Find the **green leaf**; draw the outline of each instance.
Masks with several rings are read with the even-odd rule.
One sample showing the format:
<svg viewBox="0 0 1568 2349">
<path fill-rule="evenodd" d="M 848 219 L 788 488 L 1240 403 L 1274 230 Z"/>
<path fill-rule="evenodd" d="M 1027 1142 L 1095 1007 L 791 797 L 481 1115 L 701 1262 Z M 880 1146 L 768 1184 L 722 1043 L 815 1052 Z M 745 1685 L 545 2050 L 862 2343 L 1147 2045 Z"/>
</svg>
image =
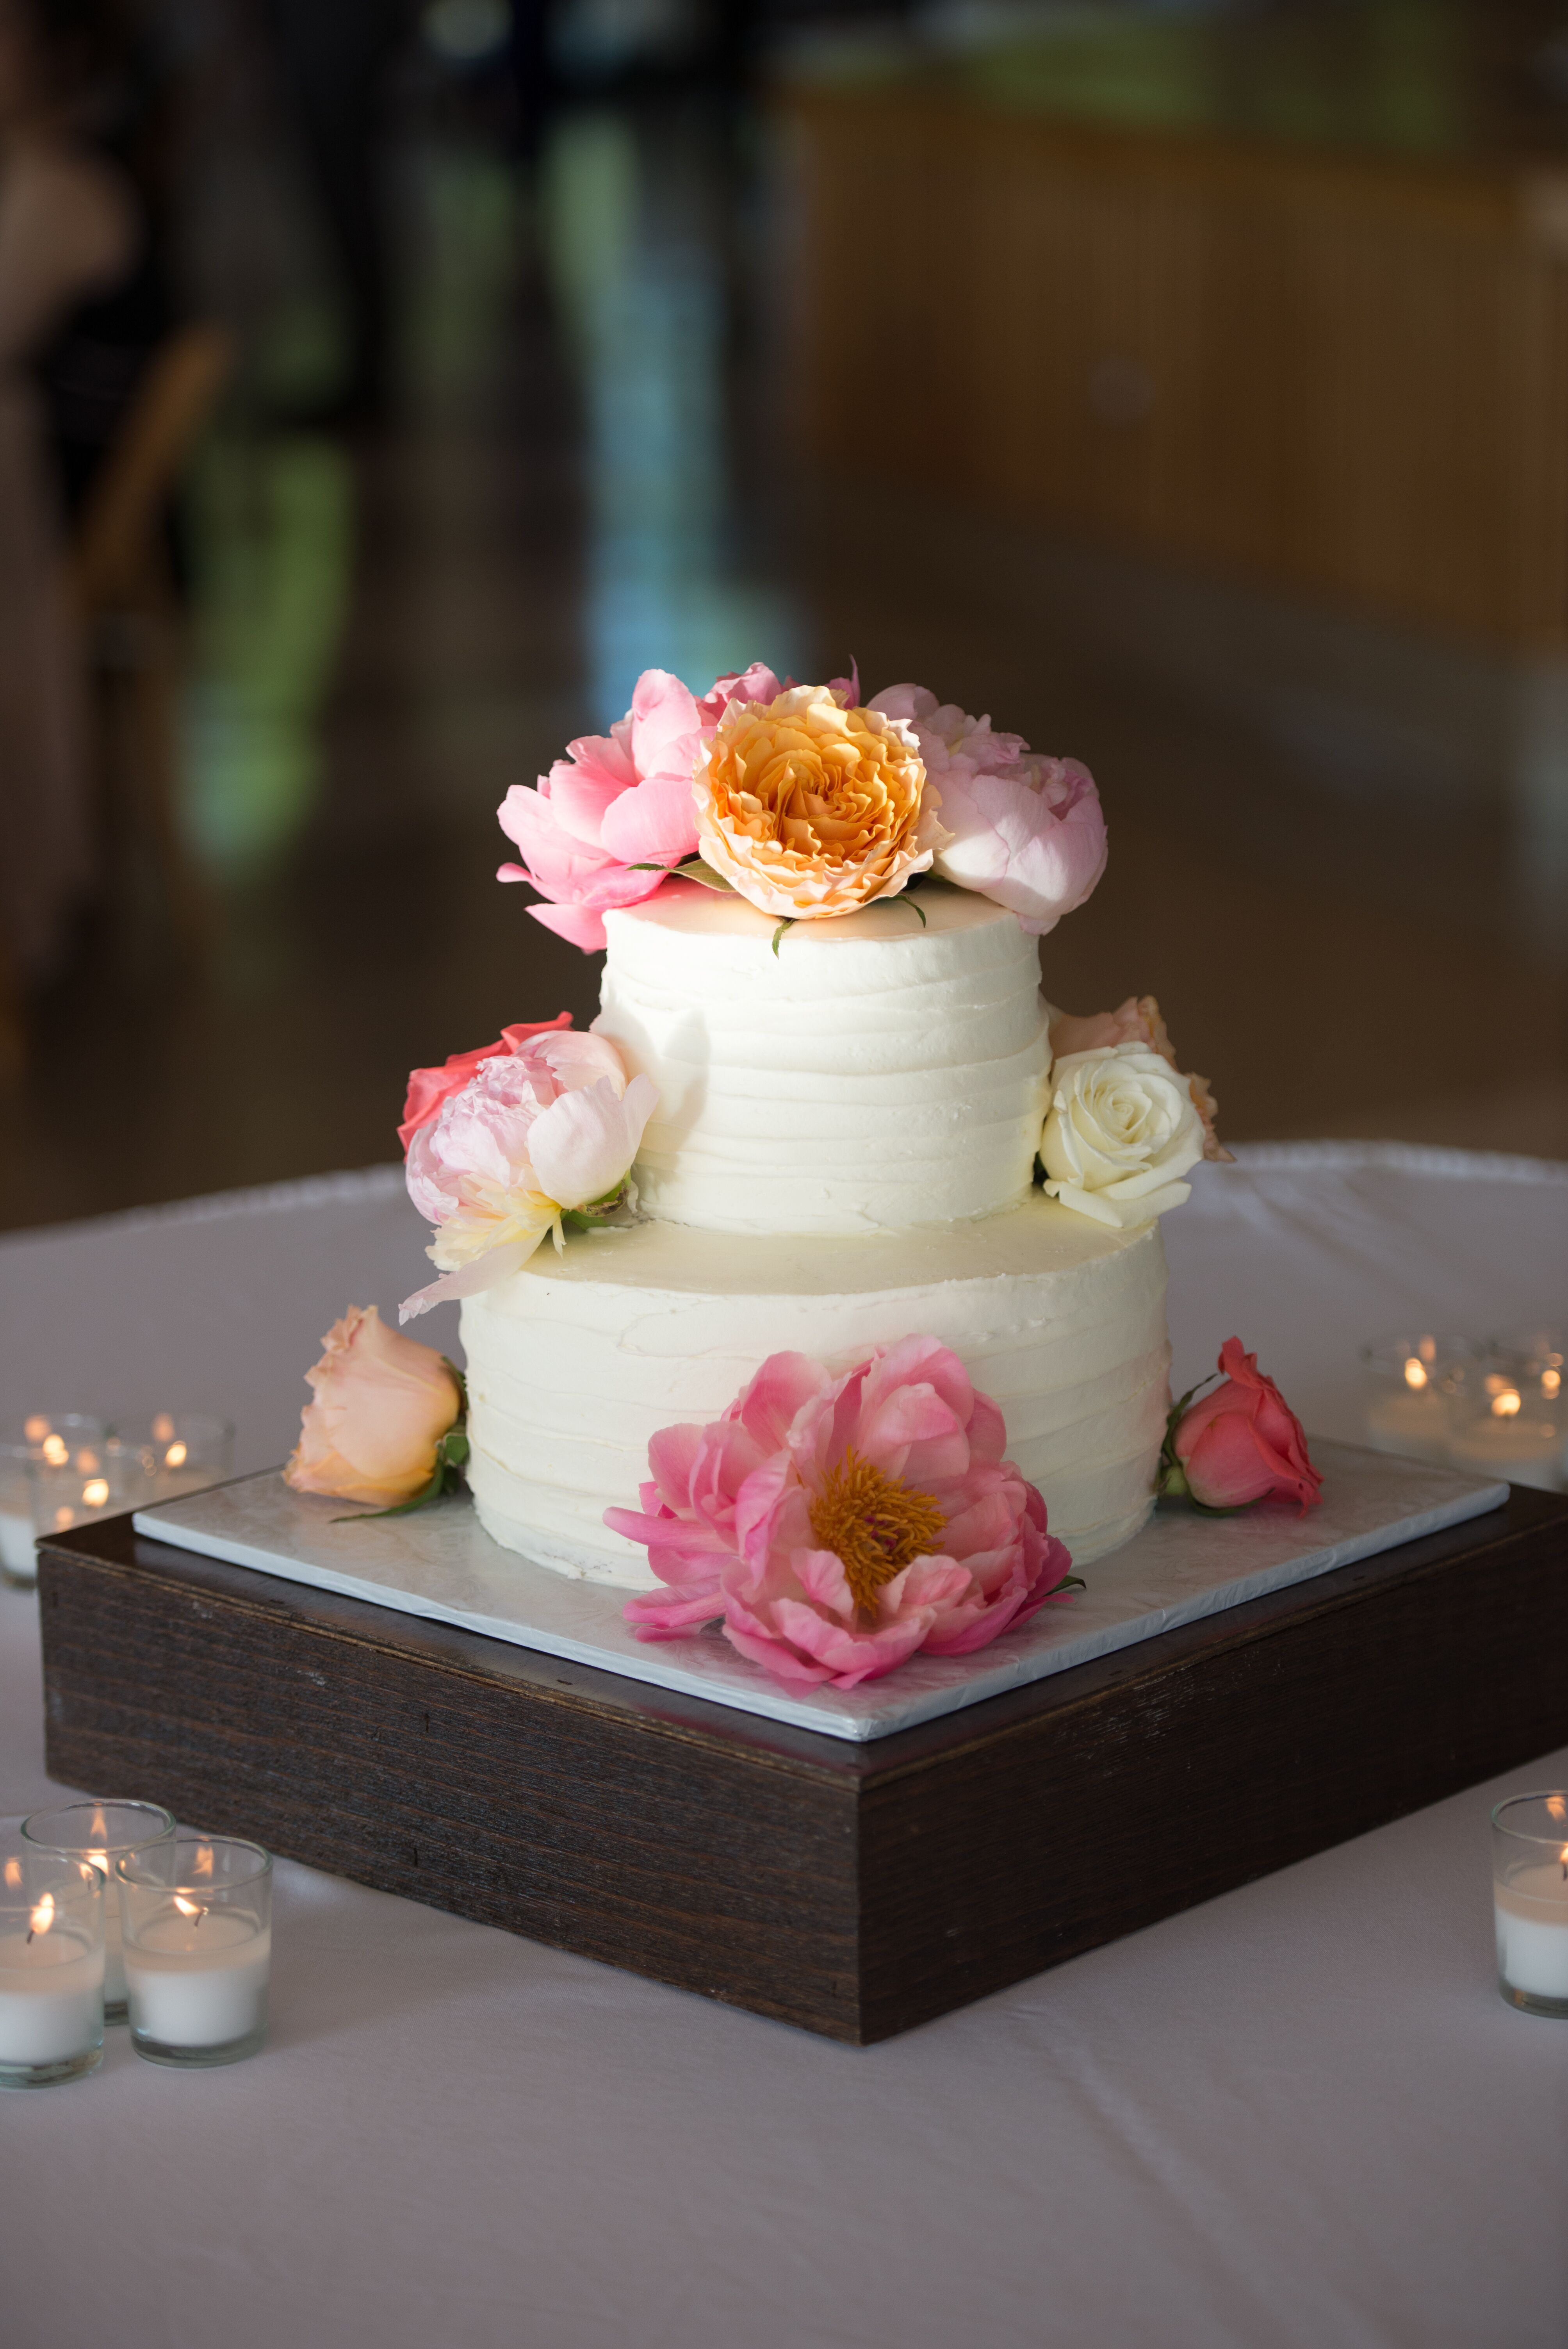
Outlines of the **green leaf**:
<svg viewBox="0 0 1568 2349">
<path fill-rule="evenodd" d="M 405 1516 L 425 1506 L 440 1496 L 446 1489 L 446 1464 L 438 1457 L 436 1470 L 430 1480 L 418 1493 L 404 1503 L 385 1509 L 356 1512 L 335 1518 L 330 1522 L 356 1524 L 377 1519 Z"/>
<path fill-rule="evenodd" d="M 795 917 L 784 917 L 777 926 L 772 937 L 772 953 L 776 958 L 779 955 L 780 943 L 785 933 L 793 925 Z"/>
<path fill-rule="evenodd" d="M 734 893 L 734 885 L 710 866 L 698 855 L 674 865 L 665 865 L 652 862 L 634 864 L 625 869 L 635 872 L 657 871 L 671 876 L 686 878 L 718 891 Z"/>
<path fill-rule="evenodd" d="M 438 1456 L 446 1464 L 460 1469 L 467 1462 L 470 1454 L 471 1447 L 465 1431 L 459 1428 L 453 1428 L 443 1440 L 438 1447 Z"/>
<path fill-rule="evenodd" d="M 921 922 L 923 930 L 929 926 L 923 910 L 916 899 L 906 894 L 902 900 L 911 910 L 914 911 Z"/>
</svg>

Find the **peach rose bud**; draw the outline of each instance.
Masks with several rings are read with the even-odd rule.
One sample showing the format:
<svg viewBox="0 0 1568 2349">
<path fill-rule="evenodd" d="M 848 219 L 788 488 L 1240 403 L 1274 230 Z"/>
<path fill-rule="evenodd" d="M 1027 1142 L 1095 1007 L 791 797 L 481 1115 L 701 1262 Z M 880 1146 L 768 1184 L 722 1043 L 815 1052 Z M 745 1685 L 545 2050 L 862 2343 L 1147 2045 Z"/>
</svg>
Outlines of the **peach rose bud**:
<svg viewBox="0 0 1568 2349">
<path fill-rule="evenodd" d="M 306 1375 L 314 1398 L 303 1411 L 300 1442 L 283 1474 L 292 1488 L 389 1508 L 415 1497 L 436 1474 L 438 1444 L 456 1422 L 462 1402 L 453 1371 L 438 1352 L 385 1326 L 376 1308 L 351 1307 L 323 1340 L 324 1356 Z"/>
</svg>

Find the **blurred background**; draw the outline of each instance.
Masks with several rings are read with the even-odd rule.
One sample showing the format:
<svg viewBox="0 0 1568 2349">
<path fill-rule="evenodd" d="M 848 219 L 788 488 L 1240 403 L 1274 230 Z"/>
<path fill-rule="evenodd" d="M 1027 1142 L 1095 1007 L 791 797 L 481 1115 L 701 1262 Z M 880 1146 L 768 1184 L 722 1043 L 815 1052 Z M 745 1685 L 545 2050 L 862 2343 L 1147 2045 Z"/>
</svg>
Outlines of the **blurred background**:
<svg viewBox="0 0 1568 2349">
<path fill-rule="evenodd" d="M 1227 1138 L 1375 1136 L 1568 1157 L 1568 7 L 1491 0 L 943 0 L 898 9 L 728 0 L 0 0 L 0 1224 L 17 1226 L 394 1157 L 406 1071 L 564 1008 L 592 1016 L 600 968 L 529 919 L 527 890 L 496 886 L 500 798 L 624 711 L 644 666 L 674 667 L 696 688 L 755 658 L 812 678 L 859 664 L 867 692 L 910 678 L 1095 771 L 1111 824 L 1109 876 L 1042 948 L 1047 992 L 1078 1011 L 1156 989 L 1187 1064 L 1212 1074 Z"/>
</svg>

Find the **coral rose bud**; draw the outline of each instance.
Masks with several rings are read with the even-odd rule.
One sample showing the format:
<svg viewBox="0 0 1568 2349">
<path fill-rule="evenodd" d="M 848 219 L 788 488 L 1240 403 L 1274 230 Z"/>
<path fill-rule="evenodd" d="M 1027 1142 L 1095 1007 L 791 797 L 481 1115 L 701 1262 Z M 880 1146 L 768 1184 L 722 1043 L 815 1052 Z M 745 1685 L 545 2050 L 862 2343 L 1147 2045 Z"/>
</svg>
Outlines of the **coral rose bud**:
<svg viewBox="0 0 1568 2349">
<path fill-rule="evenodd" d="M 330 1495 L 385 1507 L 408 1501 L 427 1485 L 437 1470 L 437 1446 L 459 1416 L 462 1401 L 455 1373 L 439 1353 L 386 1327 L 376 1308 L 351 1307 L 324 1339 L 324 1356 L 306 1375 L 315 1398 L 303 1411 L 300 1442 L 283 1474 L 295 1491 Z"/>
<path fill-rule="evenodd" d="M 1218 1361 L 1224 1381 L 1191 1405 L 1175 1428 L 1171 1447 L 1191 1496 L 1202 1506 L 1232 1510 L 1271 1496 L 1296 1501 L 1303 1512 L 1320 1499 L 1321 1476 L 1310 1461 L 1305 1433 L 1273 1381 L 1257 1371 L 1256 1356 L 1245 1353 L 1238 1338 L 1226 1340 Z"/>
</svg>

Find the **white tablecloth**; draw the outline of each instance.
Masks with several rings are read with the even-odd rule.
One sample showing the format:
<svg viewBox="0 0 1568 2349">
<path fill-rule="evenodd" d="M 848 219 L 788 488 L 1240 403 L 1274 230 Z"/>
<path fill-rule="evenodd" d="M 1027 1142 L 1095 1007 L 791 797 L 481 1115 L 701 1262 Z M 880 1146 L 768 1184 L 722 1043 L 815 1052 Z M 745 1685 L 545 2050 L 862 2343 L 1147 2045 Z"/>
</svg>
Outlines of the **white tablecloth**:
<svg viewBox="0 0 1568 2349">
<path fill-rule="evenodd" d="M 1568 2332 L 1568 2027 L 1508 2011 L 1493 1988 L 1486 1813 L 1501 1792 L 1568 1781 L 1565 1752 L 880 2047 L 854 2052 L 288 1865 L 279 1867 L 273 2042 L 259 2059 L 222 2073 L 179 2076 L 139 2064 L 118 2032 L 98 2076 L 70 2089 L 0 2099 L 0 2334 L 9 2349 L 154 2348 L 222 2339 L 226 2348 L 442 2349 L 1558 2349 Z M 1411 1319 L 1480 1330 L 1563 1309 L 1568 1284 L 1568 1169 L 1426 1152 L 1259 1147 L 1167 1220 L 1179 1376 L 1196 1377 L 1234 1328 L 1316 1427 L 1353 1434 L 1355 1341 Z M 282 1453 L 317 1335 L 349 1299 L 392 1305 L 418 1268 L 418 1235 L 391 1178 L 378 1172 L 0 1243 L 0 1404 L 221 1402 L 240 1421 L 242 1465 Z M 19 1813 L 54 1792 L 42 1773 L 35 1601 L 0 1595 L 0 1812 Z"/>
</svg>

